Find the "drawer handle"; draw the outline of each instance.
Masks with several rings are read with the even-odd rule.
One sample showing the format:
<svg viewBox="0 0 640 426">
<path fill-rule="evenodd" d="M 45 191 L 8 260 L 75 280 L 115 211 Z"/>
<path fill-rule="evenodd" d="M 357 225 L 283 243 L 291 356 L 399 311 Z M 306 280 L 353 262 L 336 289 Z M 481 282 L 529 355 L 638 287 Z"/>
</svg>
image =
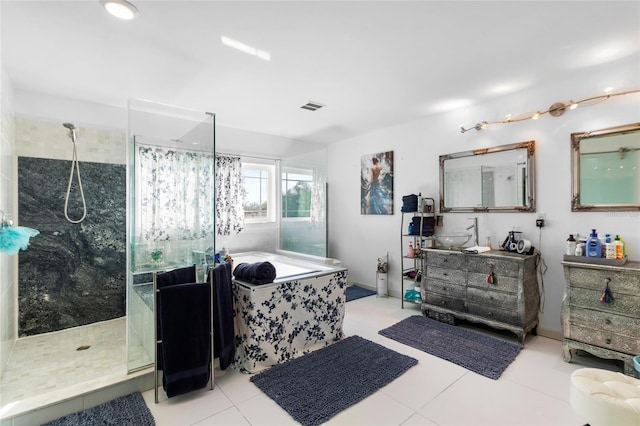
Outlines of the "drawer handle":
<svg viewBox="0 0 640 426">
<path fill-rule="evenodd" d="M 441 300 L 441 304 L 443 305 L 446 305 L 447 302 L 443 300 L 442 302 Z"/>
<path fill-rule="evenodd" d="M 605 319 L 604 323 L 608 325 L 612 324 L 611 323 L 611 320 L 609 319 Z"/>
<path fill-rule="evenodd" d="M 611 340 L 612 339 L 608 338 L 606 340 L 605 338 L 605 343 L 607 344 L 611 344 Z"/>
<path fill-rule="evenodd" d="M 488 316 L 493 316 L 493 313 L 492 312 L 488 312 Z"/>
</svg>

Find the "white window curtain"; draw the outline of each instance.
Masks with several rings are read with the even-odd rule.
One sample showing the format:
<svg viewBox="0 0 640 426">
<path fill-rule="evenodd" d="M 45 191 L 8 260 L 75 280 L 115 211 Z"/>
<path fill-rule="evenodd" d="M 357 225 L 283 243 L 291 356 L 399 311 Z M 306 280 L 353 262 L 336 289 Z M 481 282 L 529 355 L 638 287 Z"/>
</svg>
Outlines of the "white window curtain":
<svg viewBox="0 0 640 426">
<path fill-rule="evenodd" d="M 149 147 L 139 146 L 138 151 L 138 159 L 136 167 L 137 205 L 137 229 L 140 242 L 156 243 L 165 241 L 188 240 L 195 240 L 213 237 L 214 227 L 213 203 L 214 191 L 214 154 L 198 152 L 190 152 L 157 147 Z"/>
<path fill-rule="evenodd" d="M 242 176 L 242 169 L 240 157 L 217 155 L 216 160 L 216 204 L 217 224 L 216 222 L 217 235 L 226 236 L 239 233 L 244 227 L 243 193 Z"/>
</svg>

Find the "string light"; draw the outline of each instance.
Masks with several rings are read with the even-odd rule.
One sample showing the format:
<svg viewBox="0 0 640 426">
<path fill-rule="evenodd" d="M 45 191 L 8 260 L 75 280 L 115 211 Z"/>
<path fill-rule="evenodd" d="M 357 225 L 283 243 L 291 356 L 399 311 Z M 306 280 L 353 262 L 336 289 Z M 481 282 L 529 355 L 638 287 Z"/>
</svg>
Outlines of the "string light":
<svg viewBox="0 0 640 426">
<path fill-rule="evenodd" d="M 571 100 L 567 103 L 561 102 L 554 103 L 546 111 L 538 111 L 530 113 L 525 113 L 515 117 L 509 114 L 501 121 L 483 121 L 478 123 L 471 127 L 466 128 L 462 125 L 460 126 L 461 134 L 473 129 L 479 131 L 485 129 L 488 125 L 512 123 L 531 119 L 536 120 L 542 115 L 547 114 L 557 117 L 562 115 L 567 110 L 573 110 L 580 106 L 591 106 L 604 101 L 612 97 L 635 93 L 639 93 L 640 89 L 638 89 L 617 93 L 613 93 L 613 88 L 609 87 L 604 90 L 603 95 L 592 97 L 577 101 Z"/>
</svg>

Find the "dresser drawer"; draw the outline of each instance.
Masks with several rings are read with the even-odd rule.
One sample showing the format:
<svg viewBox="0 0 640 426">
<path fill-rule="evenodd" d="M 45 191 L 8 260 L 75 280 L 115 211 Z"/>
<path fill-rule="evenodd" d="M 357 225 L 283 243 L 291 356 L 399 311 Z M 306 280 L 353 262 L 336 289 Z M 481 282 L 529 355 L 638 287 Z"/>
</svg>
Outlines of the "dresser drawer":
<svg viewBox="0 0 640 426">
<path fill-rule="evenodd" d="M 575 287 L 572 286 L 569 293 L 569 303 L 571 307 L 575 307 L 588 308 L 596 310 L 636 317 L 640 317 L 640 296 L 635 296 L 618 292 L 613 288 L 610 287 L 613 298 L 613 302 L 608 304 L 601 303 L 600 299 L 604 291 L 604 287 L 597 290 Z"/>
<path fill-rule="evenodd" d="M 640 274 L 625 271 L 605 270 L 600 270 L 589 268 L 572 267 L 569 270 L 568 276 L 569 280 L 569 286 L 574 287 L 585 288 L 603 291 L 608 281 L 611 290 L 621 294 L 637 295 L 640 291 Z"/>
<path fill-rule="evenodd" d="M 494 321 L 506 323 L 517 326 L 523 326 L 523 319 L 519 316 L 517 312 L 509 310 L 501 309 L 497 307 L 492 307 L 475 303 L 469 302 L 467 304 L 467 312 L 474 315 Z"/>
<path fill-rule="evenodd" d="M 429 292 L 425 291 L 423 296 L 424 296 L 423 304 L 427 304 L 436 307 L 446 308 L 447 309 L 460 312 L 466 312 L 465 303 L 463 299 L 450 298 L 442 295 Z"/>
<path fill-rule="evenodd" d="M 428 279 L 431 279 L 456 283 L 464 284 L 466 280 L 466 271 L 459 269 L 452 269 L 432 266 L 428 266 L 426 270 L 426 275 Z"/>
<path fill-rule="evenodd" d="M 517 278 L 521 276 L 522 262 L 516 259 L 498 258 L 487 258 L 480 256 L 468 256 L 467 263 L 467 270 L 470 272 L 476 272 L 482 274 L 488 274 L 492 265 L 493 265 L 493 273 L 499 276 Z"/>
<path fill-rule="evenodd" d="M 451 282 L 432 280 L 428 280 L 423 285 L 425 291 L 437 294 L 451 298 L 464 299 L 466 292 L 466 288 L 462 285 L 455 284 Z"/>
<path fill-rule="evenodd" d="M 469 286 L 485 289 L 505 291 L 505 292 L 516 293 L 519 287 L 519 280 L 516 278 L 500 275 L 494 273 L 494 283 L 492 284 L 487 283 L 487 280 L 489 272 L 484 273 L 468 272 L 467 281 Z"/>
<path fill-rule="evenodd" d="M 570 307 L 570 325 L 581 326 L 605 332 L 611 332 L 628 336 L 635 339 L 640 339 L 640 318 L 636 318 L 619 315 L 615 313 L 575 307 Z"/>
<path fill-rule="evenodd" d="M 640 354 L 640 340 L 637 336 L 633 337 L 623 335 L 607 331 L 599 330 L 588 327 L 576 325 L 572 325 L 570 329 L 570 338 L 574 340 L 590 344 L 596 346 L 633 355 Z"/>
<path fill-rule="evenodd" d="M 465 257 L 459 253 L 451 253 L 444 251 L 442 252 L 430 250 L 426 257 L 426 267 L 432 266 L 456 269 L 463 269 L 465 261 Z"/>
<path fill-rule="evenodd" d="M 481 289 L 469 287 L 467 290 L 467 300 L 483 306 L 500 308 L 506 310 L 518 311 L 517 310 L 518 303 L 516 294 Z"/>
</svg>

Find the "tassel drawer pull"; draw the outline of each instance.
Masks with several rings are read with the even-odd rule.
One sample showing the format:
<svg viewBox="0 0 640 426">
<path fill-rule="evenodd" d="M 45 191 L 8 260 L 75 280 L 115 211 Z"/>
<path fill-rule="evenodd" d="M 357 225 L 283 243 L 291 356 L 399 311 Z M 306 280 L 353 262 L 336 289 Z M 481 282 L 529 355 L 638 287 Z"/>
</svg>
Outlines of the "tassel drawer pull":
<svg viewBox="0 0 640 426">
<path fill-rule="evenodd" d="M 606 278 L 605 281 L 605 289 L 600 299 L 600 303 L 607 304 L 609 304 L 613 303 L 613 297 L 609 287 L 609 284 L 611 280 L 610 278 Z"/>
<path fill-rule="evenodd" d="M 494 267 L 493 263 L 489 263 L 489 273 L 487 277 L 487 283 L 490 284 L 494 284 L 496 283 L 496 279 L 494 274 L 493 271 L 493 267 Z"/>
</svg>

